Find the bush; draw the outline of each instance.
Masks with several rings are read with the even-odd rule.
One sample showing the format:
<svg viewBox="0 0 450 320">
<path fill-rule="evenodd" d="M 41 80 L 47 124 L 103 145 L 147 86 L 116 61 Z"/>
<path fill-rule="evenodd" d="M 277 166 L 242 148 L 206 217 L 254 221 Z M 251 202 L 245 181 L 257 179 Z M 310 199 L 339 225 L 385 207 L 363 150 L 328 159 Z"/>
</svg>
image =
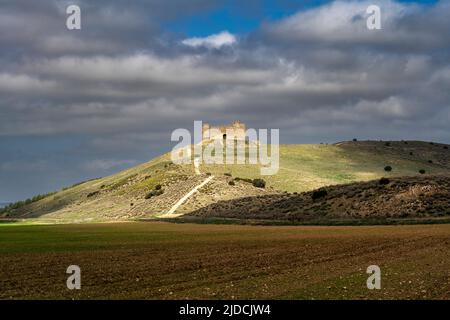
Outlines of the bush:
<svg viewBox="0 0 450 320">
<path fill-rule="evenodd" d="M 262 179 L 255 179 L 252 181 L 252 185 L 255 187 L 261 188 L 265 188 L 266 182 Z"/>
<path fill-rule="evenodd" d="M 428 163 L 432 164 L 434 162 L 432 160 L 428 160 Z"/>
<path fill-rule="evenodd" d="M 234 181 L 230 181 L 227 183 L 231 186 L 234 186 L 235 184 L 235 182 Z"/>
<path fill-rule="evenodd" d="M 253 183 L 253 180 L 252 179 L 244 178 L 237 177 L 233 180 L 238 181 L 243 181 L 249 183 Z"/>
<path fill-rule="evenodd" d="M 313 191 L 312 195 L 312 199 L 314 200 L 325 197 L 326 195 L 327 197 L 328 192 L 324 189 L 321 189 Z"/>
<path fill-rule="evenodd" d="M 353 140 L 353 142 L 357 142 L 358 141 L 355 137 Z"/>
<path fill-rule="evenodd" d="M 145 197 L 145 199 L 149 199 L 155 196 L 158 196 L 164 193 L 164 190 L 162 189 L 158 189 L 160 190 L 153 190 L 148 193 Z"/>
<path fill-rule="evenodd" d="M 384 178 L 384 177 L 380 179 L 379 182 L 380 185 L 386 185 L 390 183 L 390 180 L 388 178 Z"/>
<path fill-rule="evenodd" d="M 146 194 L 145 199 L 149 199 L 155 196 L 158 196 L 164 193 L 164 190 L 163 190 L 161 185 L 159 184 L 155 186 L 153 190 Z"/>
<path fill-rule="evenodd" d="M 448 148 L 448 146 L 445 146 L 442 148 L 447 150 Z"/>
<path fill-rule="evenodd" d="M 99 191 L 96 191 L 92 192 L 87 195 L 87 199 L 88 198 L 95 196 L 99 194 Z"/>
<path fill-rule="evenodd" d="M 385 146 L 390 147 L 391 145 L 391 143 L 390 142 L 386 142 L 385 145 Z"/>
<path fill-rule="evenodd" d="M 424 174 L 427 172 L 423 169 L 420 169 L 419 172 L 420 174 Z"/>
<path fill-rule="evenodd" d="M 149 199 L 153 197 L 155 194 L 155 193 L 153 190 L 151 191 L 150 192 L 146 194 L 145 199 Z"/>
<path fill-rule="evenodd" d="M 232 174 L 230 173 L 224 173 L 224 176 L 232 177 Z"/>
<path fill-rule="evenodd" d="M 413 154 L 413 152 L 408 153 L 412 156 Z"/>
<path fill-rule="evenodd" d="M 385 166 L 384 169 L 387 173 L 388 172 L 392 171 L 392 167 L 390 166 Z"/>
</svg>

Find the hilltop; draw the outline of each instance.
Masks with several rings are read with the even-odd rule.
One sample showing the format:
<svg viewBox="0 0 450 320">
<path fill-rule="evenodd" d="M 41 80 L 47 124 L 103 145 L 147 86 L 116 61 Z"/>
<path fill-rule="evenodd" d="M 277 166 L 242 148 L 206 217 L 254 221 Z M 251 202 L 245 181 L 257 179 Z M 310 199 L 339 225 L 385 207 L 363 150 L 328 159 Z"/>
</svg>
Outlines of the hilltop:
<svg viewBox="0 0 450 320">
<path fill-rule="evenodd" d="M 272 199 L 273 203 L 294 203 L 298 206 L 310 196 L 308 192 L 325 187 L 331 190 L 329 195 L 335 197 L 339 192 L 347 194 L 350 190 L 359 190 L 357 194 L 372 194 L 373 188 L 381 177 L 387 177 L 398 184 L 405 180 L 405 188 L 412 187 L 418 181 L 423 184 L 429 182 L 439 189 L 450 173 L 450 152 L 447 145 L 435 143 L 415 141 L 349 141 L 335 144 L 287 145 L 280 145 L 280 171 L 274 176 L 260 176 L 260 168 L 255 165 L 200 165 L 201 174 L 197 175 L 192 165 L 176 165 L 170 161 L 170 154 L 165 154 L 145 163 L 110 176 L 77 184 L 46 196 L 39 196 L 32 200 L 11 207 L 0 214 L 5 218 L 36 218 L 64 222 L 82 222 L 119 220 L 163 216 L 186 194 L 204 181 L 208 177 L 213 176 L 212 180 L 176 209 L 176 215 L 188 214 L 203 215 L 206 209 L 221 216 L 231 215 L 229 210 L 225 215 L 222 209 L 209 210 L 216 205 L 225 203 L 232 204 L 238 199 L 253 199 L 252 204 L 256 209 L 254 199 Z M 382 204 L 373 192 L 373 198 L 368 197 L 366 202 L 362 202 L 357 212 L 381 212 Z M 287 215 L 282 205 L 272 208 L 271 215 Z M 335 207 L 331 203 L 329 213 L 346 212 L 343 208 L 339 209 L 338 200 Z M 251 181 L 260 178 L 265 180 L 265 188 L 254 186 Z M 245 214 L 246 207 L 238 210 L 232 206 L 234 215 Z M 391 167 L 392 171 L 384 171 L 387 166 Z M 418 180 L 411 180 L 406 177 L 417 177 Z M 259 206 L 259 212 L 266 212 Z M 327 206 L 320 204 L 322 210 Z M 287 194 L 290 198 L 285 200 Z M 369 207 L 376 209 L 370 211 Z"/>
</svg>

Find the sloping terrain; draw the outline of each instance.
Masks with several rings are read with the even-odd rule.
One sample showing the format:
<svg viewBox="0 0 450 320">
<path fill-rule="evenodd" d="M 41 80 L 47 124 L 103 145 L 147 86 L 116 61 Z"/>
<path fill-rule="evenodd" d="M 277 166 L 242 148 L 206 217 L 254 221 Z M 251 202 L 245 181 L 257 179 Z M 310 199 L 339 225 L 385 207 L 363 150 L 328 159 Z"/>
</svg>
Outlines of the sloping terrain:
<svg viewBox="0 0 450 320">
<path fill-rule="evenodd" d="M 383 176 L 414 176 L 419 174 L 419 170 L 423 169 L 430 174 L 444 174 L 450 172 L 450 153 L 448 145 L 416 141 L 399 141 L 395 142 L 377 141 L 351 141 L 338 143 L 334 145 L 317 144 L 285 145 L 280 145 L 280 169 L 276 175 L 262 177 L 266 180 L 268 185 L 280 191 L 298 192 L 309 191 L 323 186 L 378 179 Z M 259 167 L 249 165 L 215 166 L 202 166 L 202 171 L 219 175 L 229 171 L 234 177 L 253 178 L 259 178 Z M 391 166 L 393 170 L 389 172 L 384 171 L 384 166 Z"/>
<path fill-rule="evenodd" d="M 254 219 L 305 221 L 336 220 L 401 218 L 429 218 L 450 217 L 450 176 L 418 176 L 414 177 L 384 178 L 378 180 L 325 187 L 314 191 L 299 193 L 289 193 L 240 198 L 227 201 L 220 201 L 190 213 L 191 216 Z"/>
<path fill-rule="evenodd" d="M 75 185 L 44 197 L 39 196 L 32 200 L 12 206 L 0 212 L 0 218 L 34 218 L 81 222 L 164 216 L 176 202 L 212 174 L 213 179 L 178 208 L 176 214 L 187 214 L 194 211 L 203 216 L 203 210 L 209 210 L 212 204 L 228 202 L 242 198 L 259 199 L 272 196 L 285 197 L 285 192 L 306 192 L 326 186 L 346 184 L 356 182 L 376 180 L 382 177 L 408 177 L 421 176 L 425 182 L 431 176 L 445 176 L 450 174 L 450 152 L 447 145 L 433 143 L 413 141 L 383 142 L 379 141 L 353 141 L 329 145 L 324 144 L 312 145 L 280 145 L 280 168 L 278 174 L 271 176 L 261 176 L 259 165 L 200 165 L 201 175 L 196 175 L 193 165 L 175 165 L 170 160 L 170 153 L 156 158 L 151 161 L 108 177 L 96 179 Z M 265 188 L 257 188 L 244 179 L 263 178 L 266 183 Z M 388 172 L 384 171 L 387 165 L 393 169 Z M 418 170 L 424 170 L 425 174 L 421 175 Z M 362 184 L 355 187 L 364 188 Z M 282 209 L 277 212 L 283 214 Z"/>
</svg>

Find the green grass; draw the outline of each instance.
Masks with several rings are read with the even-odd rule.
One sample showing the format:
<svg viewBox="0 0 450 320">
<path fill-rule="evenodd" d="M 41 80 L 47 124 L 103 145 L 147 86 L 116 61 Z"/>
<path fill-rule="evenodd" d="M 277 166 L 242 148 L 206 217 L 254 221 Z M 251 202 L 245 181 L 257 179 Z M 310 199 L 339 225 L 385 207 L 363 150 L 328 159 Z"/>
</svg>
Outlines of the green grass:
<svg viewBox="0 0 450 320">
<path fill-rule="evenodd" d="M 309 191 L 326 185 L 330 185 L 372 180 L 387 176 L 407 176 L 418 175 L 419 169 L 425 169 L 428 174 L 449 173 L 450 169 L 427 163 L 424 159 L 415 156 L 411 157 L 408 153 L 401 150 L 385 150 L 382 143 L 372 142 L 380 147 L 371 149 L 365 148 L 343 148 L 337 145 L 280 145 L 280 171 L 274 176 L 261 176 L 268 184 L 278 190 L 293 192 Z M 230 171 L 233 177 L 252 178 L 260 177 L 260 166 L 250 165 L 223 165 L 219 166 L 205 165 L 201 167 L 204 172 L 210 172 L 214 174 L 222 174 Z M 391 165 L 394 170 L 389 173 L 384 171 L 385 165 Z"/>
<path fill-rule="evenodd" d="M 86 225 L 54 224 L 43 225 L 31 224 L 22 225 L 24 224 L 12 223 L 14 224 L 0 225 L 0 254 L 5 253 L 32 253 L 55 252 L 75 252 L 89 250 L 118 250 L 122 248 L 142 245 L 149 242 L 160 241 L 168 241 L 175 240 L 175 236 L 168 232 L 158 232 L 157 230 L 150 232 L 144 232 L 131 223 L 107 224 L 98 224 L 97 228 L 83 227 Z"/>
<path fill-rule="evenodd" d="M 421 225 L 444 224 L 450 224 L 450 218 L 385 218 L 343 219 L 315 219 L 307 221 L 272 220 L 252 219 L 221 218 L 211 217 L 185 217 L 181 216 L 176 218 L 166 218 L 162 219 L 156 218 L 148 218 L 138 219 L 135 221 L 158 221 L 176 223 L 216 224 L 233 225 L 250 225 L 273 226 L 354 226 L 387 225 Z"/>
</svg>

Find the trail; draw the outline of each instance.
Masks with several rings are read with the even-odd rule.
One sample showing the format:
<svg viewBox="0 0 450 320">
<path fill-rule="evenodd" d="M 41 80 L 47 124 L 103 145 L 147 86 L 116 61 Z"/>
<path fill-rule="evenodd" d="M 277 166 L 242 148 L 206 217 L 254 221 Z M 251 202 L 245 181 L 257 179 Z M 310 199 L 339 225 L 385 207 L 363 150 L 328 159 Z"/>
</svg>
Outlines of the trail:
<svg viewBox="0 0 450 320">
<path fill-rule="evenodd" d="M 190 197 L 201 188 L 212 180 L 215 177 L 212 175 L 207 178 L 200 184 L 195 187 L 185 195 L 169 210 L 167 214 L 166 214 L 161 217 L 175 217 L 180 216 L 173 213 Z"/>
</svg>

